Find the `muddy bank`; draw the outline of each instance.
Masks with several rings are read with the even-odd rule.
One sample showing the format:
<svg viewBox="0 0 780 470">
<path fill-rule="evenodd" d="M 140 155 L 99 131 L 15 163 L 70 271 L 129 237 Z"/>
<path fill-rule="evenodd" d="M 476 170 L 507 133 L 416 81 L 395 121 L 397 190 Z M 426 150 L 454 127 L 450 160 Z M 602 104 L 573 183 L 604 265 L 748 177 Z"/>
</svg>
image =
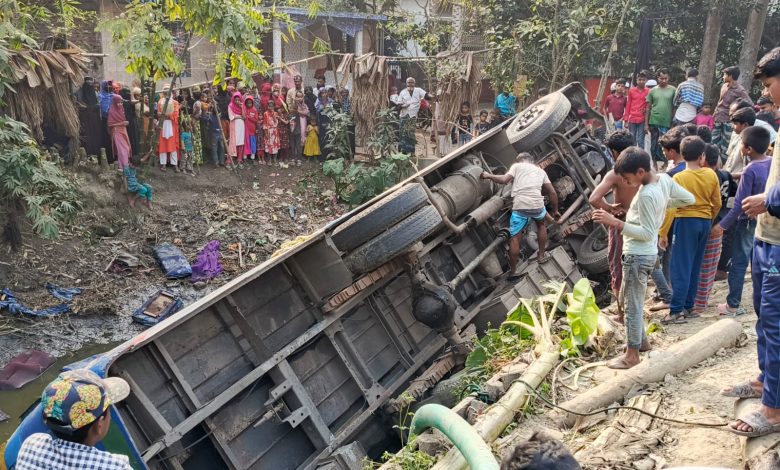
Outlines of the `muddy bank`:
<svg viewBox="0 0 780 470">
<path fill-rule="evenodd" d="M 342 213 L 346 208 L 336 202 L 331 181 L 323 176 L 317 164 L 286 168 L 255 166 L 236 172 L 207 167 L 196 177 L 151 169 L 139 171 L 139 179 L 150 183 L 154 187 L 155 209 L 130 208 L 123 193 L 120 175 L 114 168 L 82 167 L 72 173 L 85 196 L 85 209 L 71 227 L 63 229 L 60 238 L 50 241 L 42 240 L 33 234 L 30 226 L 24 227 L 24 247 L 16 253 L 3 245 L 4 256 L 0 268 L 0 287 L 8 287 L 24 304 L 34 308 L 42 308 L 60 303 L 44 289 L 47 282 L 67 287 L 81 287 L 85 291 L 73 301 L 71 314 L 45 319 L 14 318 L 6 311 L 0 312 L 0 367 L 26 348 L 37 348 L 59 357 L 90 344 L 108 344 L 126 340 L 144 329 L 130 320 L 130 314 L 159 289 L 167 289 L 182 297 L 187 305 L 265 260 L 285 241 L 311 232 Z M 188 280 L 167 280 L 153 257 L 153 246 L 165 242 L 177 245 L 191 262 L 209 240 L 219 240 L 222 274 L 204 286 L 195 286 Z M 116 255 L 130 255 L 138 264 L 127 269 L 107 269 Z"/>
</svg>

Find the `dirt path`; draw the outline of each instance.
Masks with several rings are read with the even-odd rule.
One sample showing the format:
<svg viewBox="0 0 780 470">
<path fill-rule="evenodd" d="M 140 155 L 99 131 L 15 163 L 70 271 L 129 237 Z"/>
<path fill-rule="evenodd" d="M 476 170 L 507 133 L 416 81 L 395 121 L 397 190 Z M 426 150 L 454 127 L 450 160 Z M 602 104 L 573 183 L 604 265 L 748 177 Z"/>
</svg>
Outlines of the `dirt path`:
<svg viewBox="0 0 780 470">
<path fill-rule="evenodd" d="M 130 208 L 122 191 L 120 174 L 114 168 L 83 167 L 73 175 L 85 196 L 85 209 L 72 228 L 65 230 L 56 241 L 44 241 L 33 235 L 29 226 L 24 229 L 24 248 L 16 253 L 5 251 L 0 269 L 0 287 L 8 287 L 28 306 L 39 308 L 59 303 L 43 288 L 47 282 L 69 287 L 83 287 L 85 292 L 72 303 L 74 314 L 43 320 L 11 319 L 4 311 L 0 318 L 0 367 L 25 348 L 42 348 L 58 356 L 90 343 L 107 343 L 127 339 L 142 330 L 129 319 L 129 314 L 158 289 L 171 289 L 189 303 L 262 262 L 285 241 L 313 231 L 342 213 L 346 208 L 336 202 L 330 180 L 322 175 L 319 164 L 310 163 L 300 167 L 281 168 L 255 165 L 236 172 L 204 166 L 200 175 L 194 177 L 151 168 L 139 170 L 139 181 L 150 183 L 154 190 L 154 209 Z M 212 239 L 220 241 L 223 273 L 201 290 L 196 290 L 188 280 L 176 281 L 166 280 L 153 257 L 153 246 L 164 242 L 175 243 L 191 261 L 205 244 Z M 141 265 L 123 272 L 114 273 L 105 271 L 114 256 L 124 252 L 136 257 Z M 239 242 L 244 266 L 240 266 L 238 247 Z"/>
</svg>

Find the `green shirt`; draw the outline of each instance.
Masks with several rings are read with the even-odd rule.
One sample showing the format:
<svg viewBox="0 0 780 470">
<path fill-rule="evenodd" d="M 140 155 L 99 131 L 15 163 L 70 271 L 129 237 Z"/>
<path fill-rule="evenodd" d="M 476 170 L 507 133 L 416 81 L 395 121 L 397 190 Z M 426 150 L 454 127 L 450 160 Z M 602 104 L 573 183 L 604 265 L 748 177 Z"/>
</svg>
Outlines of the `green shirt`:
<svg viewBox="0 0 780 470">
<path fill-rule="evenodd" d="M 646 100 L 651 106 L 651 108 L 648 125 L 666 128 L 670 128 L 672 123 L 673 109 L 673 100 L 676 92 L 675 87 L 669 85 L 665 87 L 654 87 L 647 96 Z"/>
</svg>

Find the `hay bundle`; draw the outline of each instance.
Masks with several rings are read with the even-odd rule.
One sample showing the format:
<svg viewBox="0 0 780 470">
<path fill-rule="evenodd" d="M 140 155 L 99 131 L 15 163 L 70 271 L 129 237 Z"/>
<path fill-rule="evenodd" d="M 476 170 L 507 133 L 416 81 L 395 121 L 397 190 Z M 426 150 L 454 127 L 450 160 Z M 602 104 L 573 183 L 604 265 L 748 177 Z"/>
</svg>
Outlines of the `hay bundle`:
<svg viewBox="0 0 780 470">
<path fill-rule="evenodd" d="M 454 125 L 460 110 L 460 105 L 463 101 L 467 101 L 472 105 L 472 114 L 478 104 L 481 91 L 482 75 L 480 68 L 475 64 L 473 52 L 464 52 L 459 54 L 440 59 L 437 67 L 439 78 L 436 91 L 437 104 L 440 108 L 440 118 L 450 126 Z"/>
<path fill-rule="evenodd" d="M 353 117 L 356 127 L 356 138 L 359 146 L 365 146 L 373 128 L 378 111 L 387 106 L 388 102 L 387 86 L 388 64 L 387 58 L 369 53 L 355 58 L 351 54 L 344 57 L 338 69 L 343 73 L 351 71 L 353 80 L 352 103 Z"/>
<path fill-rule="evenodd" d="M 29 87 L 24 81 L 13 86 L 16 92 L 7 94 L 8 107 L 7 108 L 10 116 L 14 119 L 25 123 L 30 129 L 32 137 L 41 143 L 43 139 L 43 112 L 42 101 L 40 95 L 40 89 L 34 89 Z"/>
</svg>

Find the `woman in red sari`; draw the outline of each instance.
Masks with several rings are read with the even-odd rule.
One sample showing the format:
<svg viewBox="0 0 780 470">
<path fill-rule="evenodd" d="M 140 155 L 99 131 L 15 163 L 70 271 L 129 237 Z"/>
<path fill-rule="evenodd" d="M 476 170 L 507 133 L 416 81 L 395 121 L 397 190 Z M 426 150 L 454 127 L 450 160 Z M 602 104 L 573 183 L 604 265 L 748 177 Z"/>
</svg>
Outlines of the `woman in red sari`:
<svg viewBox="0 0 780 470">
<path fill-rule="evenodd" d="M 125 116 L 124 105 L 124 101 L 121 96 L 117 94 L 112 94 L 112 102 L 108 113 L 107 120 L 108 130 L 111 137 L 113 153 L 117 160 L 117 164 L 120 171 L 128 166 L 130 157 L 132 152 L 129 137 L 127 131 L 127 127 L 129 123 Z"/>
</svg>

